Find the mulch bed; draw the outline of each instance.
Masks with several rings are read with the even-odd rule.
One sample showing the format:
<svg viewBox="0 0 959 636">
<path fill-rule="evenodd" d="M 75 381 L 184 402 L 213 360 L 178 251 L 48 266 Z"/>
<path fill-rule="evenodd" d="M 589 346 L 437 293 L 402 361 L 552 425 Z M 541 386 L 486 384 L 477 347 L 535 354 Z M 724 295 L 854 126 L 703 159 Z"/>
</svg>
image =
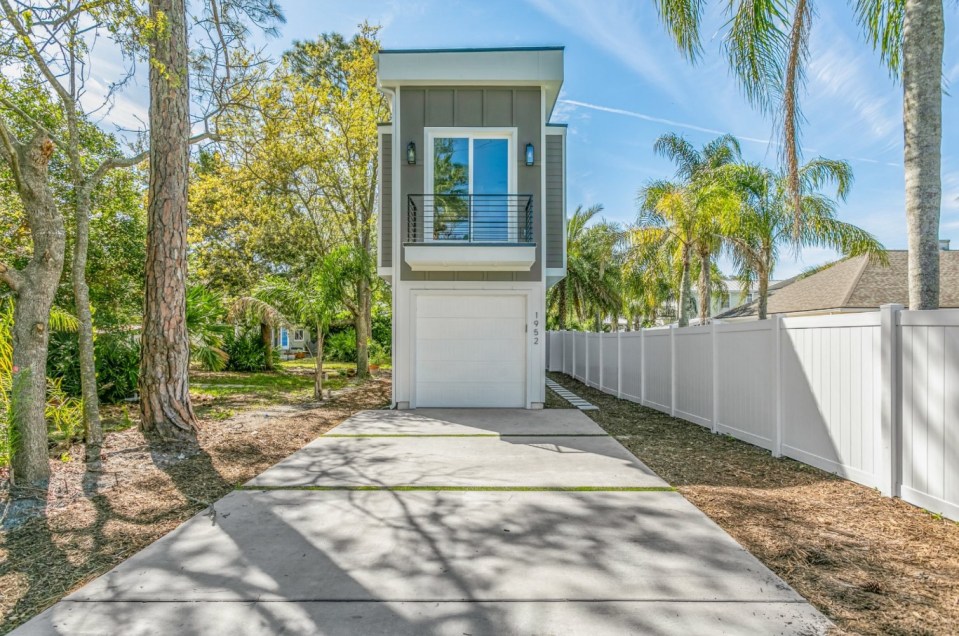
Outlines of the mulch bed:
<svg viewBox="0 0 959 636">
<path fill-rule="evenodd" d="M 378 377 L 356 387 L 343 390 L 319 408 L 272 409 L 268 414 L 245 413 L 223 420 L 201 419 L 199 448 L 174 444 L 148 442 L 135 428 L 108 434 L 102 451 L 103 471 L 95 476 L 85 474 L 83 446 L 72 447 L 69 462 L 51 461 L 53 475 L 46 501 L 25 507 L 21 504 L 10 505 L 7 491 L 0 493 L 0 501 L 6 508 L 0 540 L 0 633 L 6 633 L 88 581 L 100 575 L 154 541 L 235 488 L 325 432 L 359 410 L 384 407 L 390 400 L 389 377 Z"/>
<path fill-rule="evenodd" d="M 886 498 L 873 490 L 792 460 L 773 458 L 769 452 L 727 436 L 713 435 L 710 430 L 602 393 L 559 373 L 549 376 L 601 409 L 587 414 L 700 509 L 837 624 L 843 633 L 868 634 L 959 634 L 959 523 L 943 519 L 897 499 Z M 555 394 L 548 395 L 547 407 L 568 408 L 568 404 Z"/>
</svg>

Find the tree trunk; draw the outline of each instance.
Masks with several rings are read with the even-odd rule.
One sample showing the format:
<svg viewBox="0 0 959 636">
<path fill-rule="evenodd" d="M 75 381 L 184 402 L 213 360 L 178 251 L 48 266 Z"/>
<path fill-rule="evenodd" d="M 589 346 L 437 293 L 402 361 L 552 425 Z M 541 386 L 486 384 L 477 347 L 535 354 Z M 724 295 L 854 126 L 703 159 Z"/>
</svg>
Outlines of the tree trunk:
<svg viewBox="0 0 959 636">
<path fill-rule="evenodd" d="M 356 371 L 358 378 L 364 378 L 369 376 L 368 334 L 370 329 L 371 315 L 371 291 L 369 283 L 364 277 L 357 284 L 357 310 L 354 325 L 356 337 L 356 350 L 357 354 Z"/>
<path fill-rule="evenodd" d="M 939 0 L 905 0 L 902 63 L 905 185 L 905 197 L 909 252 L 908 259 L 910 310 L 939 308 L 939 229 L 941 201 L 942 73 L 944 38 L 943 2 Z"/>
<path fill-rule="evenodd" d="M 271 371 L 274 369 L 272 351 L 272 343 L 273 337 L 272 330 L 269 324 L 261 321 L 260 328 L 260 333 L 265 355 L 265 362 L 264 366 L 267 371 Z"/>
<path fill-rule="evenodd" d="M 709 254 L 700 252 L 700 256 L 701 268 L 698 287 L 699 303 L 699 323 L 704 326 L 711 313 L 711 260 Z"/>
<path fill-rule="evenodd" d="M 679 306 L 678 327 L 684 327 L 688 326 L 690 310 L 691 290 L 690 251 L 688 245 L 683 245 L 681 252 L 682 267 L 679 300 Z"/>
<path fill-rule="evenodd" d="M 34 255 L 20 274 L 20 282 L 16 290 L 13 333 L 12 442 L 12 475 L 17 485 L 45 489 L 50 475 L 45 414 L 46 396 L 46 364 L 49 334 L 48 330 L 49 316 L 63 268 L 65 245 L 65 225 L 48 183 L 48 166 L 54 151 L 54 143 L 44 135 L 38 133 L 30 142 L 16 149 L 21 173 L 17 186 L 29 224 Z"/>
<path fill-rule="evenodd" d="M 759 320 L 763 320 L 767 319 L 768 296 L 768 291 L 769 271 L 764 269 L 759 271 L 758 276 L 758 292 L 759 296 L 758 301 L 758 316 Z"/>
<path fill-rule="evenodd" d="M 151 43 L 150 86 L 150 163 L 145 298 L 140 375 L 141 429 L 164 439 L 178 439 L 195 441 L 197 426 L 189 395 L 189 338 L 186 325 L 185 289 L 187 270 L 186 252 L 188 163 L 190 123 L 189 118 L 188 51 L 185 0 L 150 0 L 150 15 L 154 20 L 161 11 L 167 16 L 168 32 Z"/>
<path fill-rule="evenodd" d="M 315 400 L 323 401 L 323 360 L 324 338 L 323 326 L 318 323 L 316 327 L 317 331 L 316 354 L 315 361 L 314 396 Z"/>
<path fill-rule="evenodd" d="M 557 324 L 559 330 L 566 330 L 567 326 L 568 301 L 567 296 L 567 283 L 565 278 L 558 283 L 559 287 L 558 292 L 559 296 L 557 304 L 558 306 L 558 319 Z"/>
<path fill-rule="evenodd" d="M 76 206 L 76 231 L 72 269 L 72 281 L 79 327 L 78 334 L 81 388 L 85 434 L 86 460 L 88 467 L 95 468 L 100 467 L 100 451 L 103 439 L 103 434 L 99 411 L 92 315 L 86 273 L 89 238 L 89 228 L 91 205 L 91 192 L 86 185 L 79 190 Z"/>
</svg>

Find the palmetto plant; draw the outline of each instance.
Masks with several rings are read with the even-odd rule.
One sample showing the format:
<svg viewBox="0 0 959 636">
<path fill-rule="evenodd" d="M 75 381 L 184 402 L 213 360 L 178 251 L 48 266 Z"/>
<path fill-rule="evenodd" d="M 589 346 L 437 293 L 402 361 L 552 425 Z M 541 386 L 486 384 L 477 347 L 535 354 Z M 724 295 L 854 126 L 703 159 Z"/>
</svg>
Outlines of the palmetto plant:
<svg viewBox="0 0 959 636">
<path fill-rule="evenodd" d="M 880 259 L 885 259 L 883 247 L 872 235 L 858 227 L 836 219 L 836 200 L 822 193 L 822 189 L 829 184 L 835 184 L 837 198 L 844 201 L 852 182 L 852 172 L 848 163 L 820 158 L 799 167 L 800 208 L 797 213 L 792 207 L 794 201 L 789 191 L 788 174 L 753 164 L 738 166 L 728 174 L 731 184 L 740 194 L 742 204 L 724 219 L 723 232 L 744 288 L 758 281 L 758 312 L 760 320 L 766 318 L 769 279 L 783 247 L 825 247 L 835 249 L 845 256 L 868 254 Z"/>
<path fill-rule="evenodd" d="M 13 409 L 18 401 L 13 399 L 13 394 L 26 382 L 25 375 L 29 370 L 13 372 L 13 342 L 12 333 L 14 314 L 14 300 L 0 298 L 0 466 L 10 465 L 16 432 L 13 423 Z M 81 401 L 75 398 L 70 398 L 62 391 L 58 381 L 48 379 L 45 413 L 48 423 L 52 424 L 66 438 L 72 438 L 76 431 L 83 429 Z M 52 307 L 50 315 L 49 328 L 54 331 L 76 331 L 78 326 L 77 318 L 56 307 Z"/>
<path fill-rule="evenodd" d="M 224 368 L 228 359 L 227 353 L 223 350 L 225 339 L 231 328 L 225 321 L 225 310 L 220 296 L 199 284 L 187 288 L 186 303 L 186 322 L 190 340 L 190 349 L 191 359 L 199 363 L 204 369 L 218 372 Z"/>
<path fill-rule="evenodd" d="M 617 314 L 623 306 L 619 287 L 620 269 L 615 262 L 616 248 L 622 237 L 622 231 L 618 225 L 602 221 L 590 224 L 602 211 L 602 205 L 595 205 L 588 208 L 577 207 L 567 224 L 567 276 L 551 288 L 548 295 L 548 307 L 555 320 L 558 329 L 566 329 L 568 321 L 573 315 L 581 322 L 591 318 L 600 323 L 603 316 Z"/>
<path fill-rule="evenodd" d="M 901 77 L 903 88 L 904 160 L 906 188 L 906 215 L 909 243 L 909 273 L 910 307 L 915 310 L 939 307 L 939 268 L 938 237 L 941 200 L 942 81 L 944 38 L 944 0 L 850 0 L 865 36 L 894 76 Z M 720 37 L 731 69 L 739 80 L 747 99 L 779 122 L 785 182 L 792 205 L 794 235 L 801 233 L 801 193 L 800 101 L 809 53 L 809 40 L 815 14 L 815 0 L 728 0 L 726 28 Z M 660 17 L 685 57 L 695 62 L 701 53 L 701 19 L 707 0 L 656 0 Z"/>
</svg>

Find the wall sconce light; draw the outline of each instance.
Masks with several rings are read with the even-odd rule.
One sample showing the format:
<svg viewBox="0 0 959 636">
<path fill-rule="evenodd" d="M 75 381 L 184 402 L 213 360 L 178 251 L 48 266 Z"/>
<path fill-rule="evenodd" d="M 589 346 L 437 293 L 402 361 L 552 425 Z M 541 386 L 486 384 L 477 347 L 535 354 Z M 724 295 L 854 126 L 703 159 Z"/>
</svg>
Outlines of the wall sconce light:
<svg viewBox="0 0 959 636">
<path fill-rule="evenodd" d="M 532 143 L 527 143 L 525 149 L 525 160 L 527 166 L 533 166 L 535 157 L 534 154 L 534 147 Z"/>
<path fill-rule="evenodd" d="M 416 165 L 416 147 L 414 142 L 410 141 L 406 148 L 406 155 L 407 161 L 409 165 Z"/>
</svg>

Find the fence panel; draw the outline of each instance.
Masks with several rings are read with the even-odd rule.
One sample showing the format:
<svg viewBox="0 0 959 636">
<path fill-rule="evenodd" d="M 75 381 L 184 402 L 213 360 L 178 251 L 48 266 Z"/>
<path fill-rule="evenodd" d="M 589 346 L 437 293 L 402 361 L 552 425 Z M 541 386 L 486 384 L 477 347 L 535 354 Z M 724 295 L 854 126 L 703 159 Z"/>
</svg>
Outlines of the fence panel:
<svg viewBox="0 0 959 636">
<path fill-rule="evenodd" d="M 564 352 L 564 340 L 565 332 L 547 332 L 547 369 L 552 372 L 564 370 L 564 362 L 563 358 Z"/>
<path fill-rule="evenodd" d="M 905 311 L 901 313 L 902 411 L 901 446 L 901 496 L 903 500 L 959 520 L 959 310 L 941 310 L 936 312 L 922 311 Z"/>
<path fill-rule="evenodd" d="M 601 349 L 602 353 L 601 357 L 602 367 L 601 384 L 600 389 L 605 392 L 615 395 L 619 392 L 619 333 L 607 333 L 600 336 Z"/>
<path fill-rule="evenodd" d="M 717 384 L 716 431 L 724 433 L 770 450 L 773 446 L 775 433 L 775 381 L 776 371 L 773 367 L 773 320 L 716 325 L 716 378 Z"/>
<path fill-rule="evenodd" d="M 650 329 L 645 332 L 644 343 L 645 349 L 643 374 L 646 388 L 644 405 L 667 413 L 671 412 L 672 390 L 672 376 L 670 329 Z"/>
<path fill-rule="evenodd" d="M 872 487 L 951 518 L 959 520 L 959 310 L 911 312 L 891 305 L 878 312 L 726 324 L 678 329 L 662 328 L 616 334 L 552 333 L 547 341 L 550 366 L 604 391 L 677 416 Z"/>
<path fill-rule="evenodd" d="M 881 413 L 881 366 L 879 313 L 789 319 L 783 320 L 784 334 L 781 339 L 782 379 L 782 453 L 786 455 L 869 486 L 878 485 L 877 462 L 879 428 Z"/>
<path fill-rule="evenodd" d="M 587 376 L 586 385 L 598 388 L 600 380 L 600 359 L 601 353 L 600 349 L 601 339 L 600 341 L 601 334 L 591 333 L 587 333 L 588 344 L 587 345 Z"/>
<path fill-rule="evenodd" d="M 574 333 L 567 331 L 562 332 L 563 338 L 563 343 L 564 355 L 562 372 L 570 376 L 574 376 Z"/>
<path fill-rule="evenodd" d="M 584 332 L 573 332 L 574 340 L 574 362 L 573 377 L 585 383 L 587 370 L 587 358 L 586 354 L 587 342 L 587 334 Z"/>
<path fill-rule="evenodd" d="M 642 363 L 642 353 L 643 337 L 642 332 L 625 332 L 620 334 L 621 342 L 621 355 L 620 362 L 623 366 L 621 374 L 621 383 L 620 392 L 622 398 L 638 403 L 642 401 L 642 380 L 643 374 Z"/>
<path fill-rule="evenodd" d="M 696 326 L 676 330 L 674 335 L 675 341 L 675 395 L 674 400 L 676 416 L 706 427 L 711 427 L 713 393 L 712 380 L 712 363 L 711 326 Z"/>
</svg>

